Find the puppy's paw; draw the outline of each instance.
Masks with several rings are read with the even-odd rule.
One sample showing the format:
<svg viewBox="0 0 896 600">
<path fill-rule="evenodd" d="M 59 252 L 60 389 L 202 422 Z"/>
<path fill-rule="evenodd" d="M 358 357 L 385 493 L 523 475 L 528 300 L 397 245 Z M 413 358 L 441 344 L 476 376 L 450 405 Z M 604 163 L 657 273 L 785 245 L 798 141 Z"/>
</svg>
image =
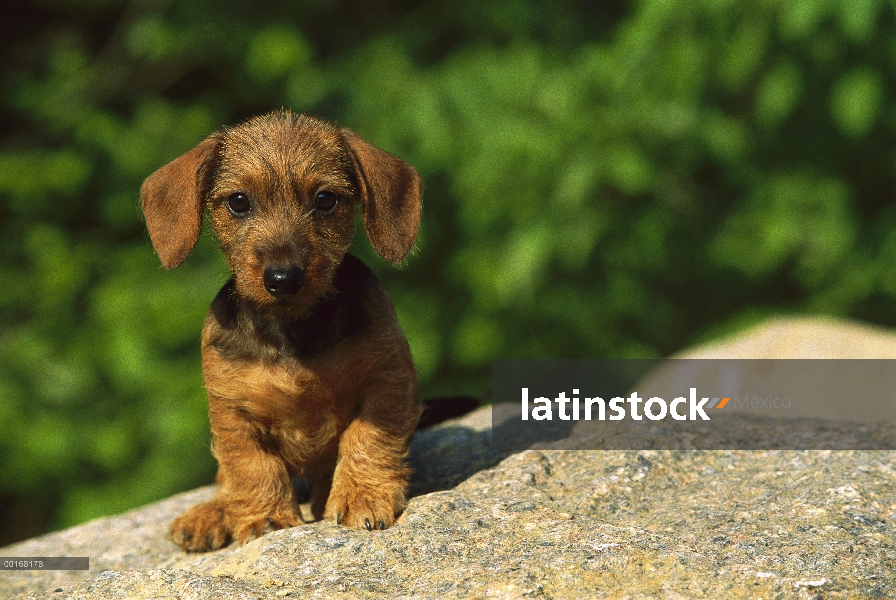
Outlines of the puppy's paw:
<svg viewBox="0 0 896 600">
<path fill-rule="evenodd" d="M 304 521 L 298 511 L 279 512 L 275 515 L 246 515 L 233 519 L 232 527 L 234 539 L 241 543 L 245 543 L 269 533 L 277 530 L 302 525 Z"/>
<path fill-rule="evenodd" d="M 371 530 L 382 530 L 391 526 L 405 506 L 405 494 L 404 485 L 388 485 L 383 489 L 375 490 L 349 486 L 334 486 L 326 505 L 325 517 L 333 520 L 346 527 Z"/>
<path fill-rule="evenodd" d="M 231 531 L 227 524 L 225 505 L 217 499 L 212 500 L 195 506 L 173 521 L 169 531 L 170 538 L 187 552 L 201 552 L 218 549 L 227 545 L 231 540 Z"/>
<path fill-rule="evenodd" d="M 240 543 L 245 543 L 272 531 L 299 525 L 304 522 L 298 510 L 281 510 L 274 514 L 259 514 L 243 504 L 229 502 L 219 497 L 195 506 L 179 517 L 172 524 L 170 530 L 170 538 L 188 552 L 203 552 L 222 548 L 234 540 Z"/>
</svg>

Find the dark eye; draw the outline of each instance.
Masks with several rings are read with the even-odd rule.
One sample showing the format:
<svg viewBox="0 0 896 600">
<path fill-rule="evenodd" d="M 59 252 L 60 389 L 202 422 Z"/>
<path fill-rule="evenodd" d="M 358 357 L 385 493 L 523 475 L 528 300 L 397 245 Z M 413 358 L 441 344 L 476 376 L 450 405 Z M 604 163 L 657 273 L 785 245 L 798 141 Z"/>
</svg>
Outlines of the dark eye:
<svg viewBox="0 0 896 600">
<path fill-rule="evenodd" d="M 332 213 L 338 205 L 338 197 L 333 192 L 327 191 L 319 191 L 315 198 L 315 209 L 320 212 L 326 214 Z"/>
<path fill-rule="evenodd" d="M 237 217 L 245 216 L 249 211 L 251 207 L 250 201 L 247 195 L 241 192 L 237 192 L 230 195 L 225 201 L 225 205 L 231 214 Z"/>
</svg>

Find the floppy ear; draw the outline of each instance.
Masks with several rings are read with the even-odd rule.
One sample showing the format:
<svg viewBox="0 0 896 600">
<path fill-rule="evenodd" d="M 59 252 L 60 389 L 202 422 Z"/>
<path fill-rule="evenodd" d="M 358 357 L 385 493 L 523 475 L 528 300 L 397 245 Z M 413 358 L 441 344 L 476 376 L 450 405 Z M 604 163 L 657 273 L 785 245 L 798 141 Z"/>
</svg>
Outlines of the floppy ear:
<svg viewBox="0 0 896 600">
<path fill-rule="evenodd" d="M 421 208 L 421 179 L 414 168 L 392 155 L 372 145 L 349 130 L 343 129 L 342 134 L 354 163 L 361 191 L 365 229 L 372 246 L 379 256 L 392 263 L 400 263 L 411 250 L 419 228 Z"/>
<path fill-rule="evenodd" d="M 206 192 L 213 165 L 218 154 L 219 138 L 214 135 L 207 138 L 190 151 L 157 170 L 146 179 L 141 187 L 141 202 L 147 226 L 153 245 L 165 269 L 171 269 L 177 266 L 190 254 L 200 235 Z"/>
</svg>

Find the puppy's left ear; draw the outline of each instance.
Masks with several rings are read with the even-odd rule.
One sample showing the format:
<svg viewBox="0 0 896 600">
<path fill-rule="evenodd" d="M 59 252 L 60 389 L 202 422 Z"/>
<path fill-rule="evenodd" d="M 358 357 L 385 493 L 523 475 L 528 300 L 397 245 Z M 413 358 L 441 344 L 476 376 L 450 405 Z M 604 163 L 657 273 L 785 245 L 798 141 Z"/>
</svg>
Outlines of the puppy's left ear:
<svg viewBox="0 0 896 600">
<path fill-rule="evenodd" d="M 407 256 L 413 246 L 419 228 L 421 209 L 421 179 L 415 169 L 396 157 L 372 145 L 349 130 L 343 129 L 341 134 L 354 161 L 356 173 L 360 187 L 365 229 L 373 247 L 379 256 L 392 263 L 399 263 Z"/>
</svg>

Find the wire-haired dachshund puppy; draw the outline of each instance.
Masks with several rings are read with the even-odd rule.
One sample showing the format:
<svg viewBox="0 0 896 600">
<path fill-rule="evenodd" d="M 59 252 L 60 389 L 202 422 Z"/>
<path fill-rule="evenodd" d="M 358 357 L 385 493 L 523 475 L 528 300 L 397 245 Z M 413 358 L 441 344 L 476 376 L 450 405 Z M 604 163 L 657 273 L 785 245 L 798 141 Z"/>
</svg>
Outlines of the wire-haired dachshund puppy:
<svg viewBox="0 0 896 600">
<path fill-rule="evenodd" d="M 369 268 L 347 252 L 353 234 L 355 206 L 361 205 L 365 229 L 375 251 L 388 262 L 399 263 L 409 254 L 417 234 L 421 209 L 421 180 L 412 167 L 348 131 L 309 116 L 278 111 L 212 134 L 193 149 L 150 175 L 141 187 L 141 202 L 152 243 L 165 268 L 174 268 L 188 256 L 199 238 L 206 207 L 232 276 L 211 304 L 202 332 L 203 374 L 208 397 L 213 452 L 219 463 L 216 497 L 194 507 L 172 522 L 170 536 L 187 551 L 212 551 L 236 540 L 243 543 L 268 531 L 304 523 L 290 480 L 298 476 L 312 482 L 311 510 L 315 518 L 328 518 L 351 528 L 386 529 L 405 507 L 409 473 L 405 463 L 410 438 L 420 417 L 416 374 L 409 349 L 388 296 Z"/>
</svg>

